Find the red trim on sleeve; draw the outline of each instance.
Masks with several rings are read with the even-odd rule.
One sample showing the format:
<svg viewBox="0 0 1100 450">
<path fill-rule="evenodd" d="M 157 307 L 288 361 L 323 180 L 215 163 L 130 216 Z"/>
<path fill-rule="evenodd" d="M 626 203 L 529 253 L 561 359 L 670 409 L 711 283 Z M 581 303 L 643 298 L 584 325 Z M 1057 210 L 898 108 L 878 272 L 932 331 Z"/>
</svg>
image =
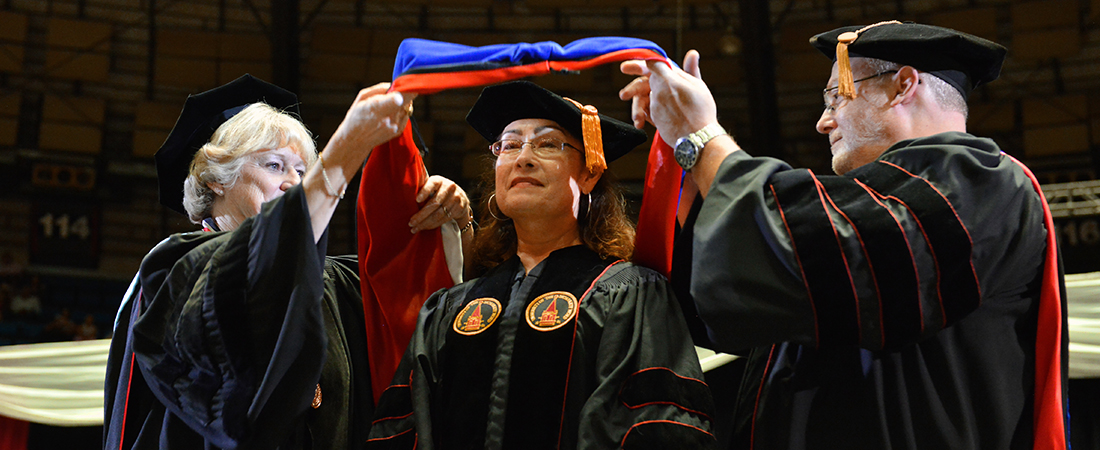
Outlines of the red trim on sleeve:
<svg viewBox="0 0 1100 450">
<path fill-rule="evenodd" d="M 397 420 L 407 418 L 413 415 L 416 412 L 411 412 L 405 415 L 381 418 L 371 421 L 372 425 L 382 422 L 392 420 Z"/>
<path fill-rule="evenodd" d="M 384 437 L 375 438 L 367 439 L 366 442 L 370 442 L 387 440 L 401 436 L 410 432 L 414 431 L 414 427 L 404 431 L 396 434 Z"/>
<path fill-rule="evenodd" d="M 129 399 L 131 390 L 133 374 L 133 366 L 135 363 L 136 354 L 131 353 L 131 359 L 128 378 L 127 391 L 125 399 L 122 421 L 121 422 L 120 432 L 119 449 L 124 449 L 126 419 L 129 403 Z M 111 424 L 104 424 L 108 426 Z"/>
<path fill-rule="evenodd" d="M 789 240 L 797 263 L 799 267 L 801 277 L 806 290 L 807 295 L 813 316 L 814 329 L 815 333 L 815 345 L 820 342 L 817 312 L 813 297 L 797 248 L 794 238 L 789 225 L 787 222 L 783 208 L 779 201 L 778 196 L 773 186 L 769 184 L 769 188 L 776 203 L 778 211 L 788 234 Z"/>
<path fill-rule="evenodd" d="M 964 231 L 973 249 L 973 240 L 965 224 L 959 216 L 953 205 L 941 191 L 934 186 L 931 182 L 924 178 L 916 175 L 897 165 L 884 160 L 881 160 L 877 162 L 891 166 L 912 177 L 922 181 L 927 185 L 941 197 L 951 210 L 956 219 Z M 978 291 L 978 304 L 980 307 L 982 298 L 981 293 L 981 286 L 973 264 L 972 258 L 970 261 L 971 273 L 974 278 L 976 287 Z"/>
<path fill-rule="evenodd" d="M 1047 229 L 1047 245 L 1039 305 L 1035 355 L 1036 380 L 1034 390 L 1034 449 L 1067 449 L 1067 444 L 1065 422 L 1066 414 L 1063 396 L 1062 349 L 1063 327 L 1061 287 L 1058 265 L 1057 244 L 1052 216 L 1039 182 L 1028 168 L 1022 163 L 1009 155 L 1004 155 L 1018 165 L 1031 181 L 1043 207 L 1045 225 Z"/>
<path fill-rule="evenodd" d="M 562 408 L 561 407 L 562 414 L 559 423 L 559 430 L 558 441 L 555 445 L 556 448 L 561 443 L 561 435 L 564 429 L 564 419 L 566 411 L 566 404 L 568 397 L 568 390 L 573 358 L 576 342 L 576 330 L 580 315 L 579 312 L 580 304 L 584 301 L 600 279 L 614 266 L 625 261 L 623 260 L 618 260 L 607 266 L 592 282 L 578 301 L 578 313 L 573 316 L 573 334 L 569 357 L 569 363 L 567 366 Z"/>
<path fill-rule="evenodd" d="M 691 409 L 672 401 L 655 401 L 643 403 L 634 406 L 628 405 L 625 401 L 621 400 L 622 396 L 623 385 L 621 385 L 618 394 L 621 404 L 627 408 L 633 410 L 652 405 L 671 405 L 676 407 L 681 410 L 702 416 L 710 419 L 710 415 L 704 412 Z M 681 379 L 697 382 L 705 386 L 709 386 L 704 381 L 694 378 L 683 376 L 668 368 L 664 367 L 651 367 L 639 370 L 626 377 L 626 381 L 635 375 L 645 372 L 655 370 L 664 370 Z M 625 385 L 625 380 L 623 384 Z"/>
<path fill-rule="evenodd" d="M 920 273 L 916 264 L 914 255 L 907 232 L 892 210 L 879 199 L 883 196 L 857 179 L 853 180 L 866 191 L 874 201 L 887 211 L 894 220 L 899 230 L 904 238 L 909 255 L 909 259 L 912 263 L 914 276 L 916 281 L 916 293 L 915 297 L 917 300 L 918 311 L 920 315 L 917 319 L 922 334 L 924 330 L 923 311 L 923 305 L 920 301 Z M 881 315 L 882 314 L 881 297 L 880 300 L 880 320 L 885 328 L 885 322 Z"/>
<path fill-rule="evenodd" d="M 620 443 L 620 448 L 622 448 L 631 431 L 641 425 L 653 423 L 665 423 L 684 426 L 687 427 L 692 428 L 714 438 L 713 434 L 703 429 L 692 425 L 670 420 L 649 420 L 636 423 L 625 433 Z"/>
<path fill-rule="evenodd" d="M 867 263 L 872 283 L 874 287 L 875 295 L 879 305 L 878 310 L 878 316 L 880 334 L 880 338 L 883 346 L 885 345 L 885 323 L 882 314 L 882 297 L 871 257 L 866 250 L 866 245 L 863 240 L 861 234 L 855 224 L 835 203 L 830 196 L 826 196 L 830 204 L 837 213 L 841 215 L 844 219 L 851 227 L 856 238 L 859 242 L 861 251 Z M 854 280 L 852 280 L 852 285 L 853 293 L 856 299 L 857 307 L 857 318 L 862 316 L 859 310 L 859 305 L 858 294 L 855 289 Z M 849 278 L 852 279 L 850 268 L 849 270 Z M 852 179 L 857 182 L 859 181 Z"/>
<path fill-rule="evenodd" d="M 694 378 L 683 376 L 678 374 L 674 371 L 668 368 L 664 367 L 650 367 L 643 369 L 639 370 L 633 373 L 626 378 L 628 378 L 637 374 L 654 370 L 663 370 L 667 371 L 671 373 L 675 376 L 682 379 L 694 381 L 707 385 L 704 381 Z M 621 388 L 620 391 L 621 394 Z"/>
<path fill-rule="evenodd" d="M 691 409 L 672 401 L 653 401 L 631 406 L 620 400 L 621 404 L 628 409 L 633 410 L 639 409 L 647 406 L 660 405 L 666 405 L 673 406 L 682 411 L 701 416 L 710 419 L 710 415 L 704 412 Z"/>
<path fill-rule="evenodd" d="M 755 427 L 759 406 L 760 399 L 764 385 L 765 385 L 768 372 L 771 366 L 772 359 L 776 345 L 774 343 L 771 347 L 765 368 L 759 385 L 758 390 L 754 404 L 753 414 L 750 429 L 750 450 L 754 449 Z"/>
<path fill-rule="evenodd" d="M 136 362 L 136 353 L 131 352 L 131 358 L 128 377 L 126 394 L 120 430 L 119 450 L 124 449 L 126 419 L 127 415 L 132 385 L 133 373 L 133 369 Z M 135 313 L 140 314 L 142 310 L 142 303 L 143 289 L 139 288 L 138 294 L 130 300 L 135 303 L 132 308 L 130 323 L 131 328 L 134 320 Z M 105 423 L 104 426 L 109 427 L 110 423 Z M 129 332 L 127 338 L 129 338 Z"/>
<path fill-rule="evenodd" d="M 849 263 L 838 231 L 832 221 L 832 217 L 829 214 L 829 208 L 825 203 L 827 199 L 829 204 L 833 204 L 831 198 L 826 191 L 824 187 L 816 177 L 812 175 L 811 176 L 818 191 L 819 199 L 822 203 L 822 208 L 829 219 L 829 223 L 834 235 L 839 252 L 844 262 L 844 267 L 848 277 L 852 298 L 855 304 L 856 320 L 856 326 L 858 333 L 858 342 L 863 343 L 863 333 L 861 318 L 860 303 Z"/>
<path fill-rule="evenodd" d="M 907 210 L 920 231 L 925 243 L 930 249 L 929 253 L 932 257 L 935 269 L 937 287 L 936 291 L 937 299 L 937 304 L 939 307 L 941 317 L 946 325 L 947 318 L 943 303 L 941 288 L 942 277 L 940 275 L 940 267 L 936 253 L 931 250 L 931 244 L 927 233 L 917 215 L 909 205 L 899 198 L 892 196 L 883 195 L 872 190 L 883 199 L 895 201 Z M 921 314 L 921 332 L 923 333 L 925 328 L 923 306 L 923 304 L 919 303 Z M 919 280 L 919 272 L 917 272 L 918 280 L 918 290 L 920 285 Z M 918 300 L 921 298 L 918 291 Z"/>
</svg>

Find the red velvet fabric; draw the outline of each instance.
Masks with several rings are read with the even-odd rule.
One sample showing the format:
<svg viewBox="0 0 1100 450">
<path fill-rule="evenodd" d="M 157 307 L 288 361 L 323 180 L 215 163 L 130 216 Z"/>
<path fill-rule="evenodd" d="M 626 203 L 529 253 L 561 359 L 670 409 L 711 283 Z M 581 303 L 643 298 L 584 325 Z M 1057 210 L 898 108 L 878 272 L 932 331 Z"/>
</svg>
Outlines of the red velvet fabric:
<svg viewBox="0 0 1100 450">
<path fill-rule="evenodd" d="M 357 208 L 358 252 L 372 386 L 375 402 L 389 385 L 415 329 L 418 313 L 425 300 L 435 291 L 452 286 L 453 282 L 448 269 L 439 228 L 411 234 L 408 221 L 420 208 L 414 198 L 427 176 L 423 161 L 413 140 L 412 127 L 407 125 L 402 135 L 374 149 L 363 171 Z"/>
</svg>

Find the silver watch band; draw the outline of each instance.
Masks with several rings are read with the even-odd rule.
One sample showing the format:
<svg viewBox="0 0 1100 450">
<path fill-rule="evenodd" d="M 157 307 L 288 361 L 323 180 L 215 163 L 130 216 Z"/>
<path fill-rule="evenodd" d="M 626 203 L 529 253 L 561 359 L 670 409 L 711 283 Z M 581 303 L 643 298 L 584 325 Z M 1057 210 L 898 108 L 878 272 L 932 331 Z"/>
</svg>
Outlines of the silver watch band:
<svg viewBox="0 0 1100 450">
<path fill-rule="evenodd" d="M 689 134 L 688 139 L 692 140 L 697 145 L 700 150 L 711 140 L 716 137 L 727 134 L 723 127 L 721 127 L 719 123 L 715 122 L 693 133 Z"/>
</svg>

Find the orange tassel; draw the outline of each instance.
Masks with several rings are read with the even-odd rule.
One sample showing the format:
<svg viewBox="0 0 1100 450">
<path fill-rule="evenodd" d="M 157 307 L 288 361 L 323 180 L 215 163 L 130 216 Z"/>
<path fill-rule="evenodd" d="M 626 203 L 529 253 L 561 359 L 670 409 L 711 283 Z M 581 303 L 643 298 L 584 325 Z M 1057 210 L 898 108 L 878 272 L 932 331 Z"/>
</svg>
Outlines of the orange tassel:
<svg viewBox="0 0 1100 450">
<path fill-rule="evenodd" d="M 568 98 L 564 98 L 579 108 L 582 113 L 582 128 L 584 151 L 586 159 L 586 166 L 589 172 L 593 174 L 601 174 L 606 170 L 607 166 L 602 143 L 602 132 L 598 110 L 593 105 L 583 105 L 576 101 Z"/>
<path fill-rule="evenodd" d="M 855 89 L 850 61 L 848 53 L 848 45 L 856 40 L 859 35 L 853 32 L 844 32 L 838 38 L 838 42 L 836 52 L 838 71 L 838 94 L 849 99 L 854 99 L 857 95 Z"/>
<path fill-rule="evenodd" d="M 838 94 L 847 98 L 852 99 L 857 98 L 848 51 L 848 46 L 856 40 L 864 31 L 878 26 L 890 24 L 901 24 L 901 22 L 896 20 L 879 22 L 862 28 L 855 32 L 847 32 L 841 33 L 838 37 L 838 42 L 836 52 L 836 56 L 838 68 Z"/>
</svg>

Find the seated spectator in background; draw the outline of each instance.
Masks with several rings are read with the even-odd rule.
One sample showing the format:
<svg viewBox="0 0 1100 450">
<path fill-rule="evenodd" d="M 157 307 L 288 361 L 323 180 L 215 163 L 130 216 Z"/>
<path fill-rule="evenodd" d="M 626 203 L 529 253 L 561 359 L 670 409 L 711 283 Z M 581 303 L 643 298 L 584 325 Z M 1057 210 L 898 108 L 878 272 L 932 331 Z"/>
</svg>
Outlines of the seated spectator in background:
<svg viewBox="0 0 1100 450">
<path fill-rule="evenodd" d="M 63 308 L 54 318 L 51 322 L 47 324 L 43 330 L 43 339 L 48 342 L 55 342 L 72 340 L 77 331 L 77 327 L 71 318 L 71 310 L 68 308 Z"/>
<path fill-rule="evenodd" d="M 79 326 L 75 328 L 75 334 L 73 338 L 74 341 L 93 340 L 98 338 L 98 329 L 95 323 L 94 315 L 88 313 L 85 317 L 84 322 Z"/>
<path fill-rule="evenodd" d="M 24 284 L 11 301 L 10 308 L 13 317 L 24 319 L 37 319 L 41 314 L 41 303 L 33 284 Z"/>
</svg>

